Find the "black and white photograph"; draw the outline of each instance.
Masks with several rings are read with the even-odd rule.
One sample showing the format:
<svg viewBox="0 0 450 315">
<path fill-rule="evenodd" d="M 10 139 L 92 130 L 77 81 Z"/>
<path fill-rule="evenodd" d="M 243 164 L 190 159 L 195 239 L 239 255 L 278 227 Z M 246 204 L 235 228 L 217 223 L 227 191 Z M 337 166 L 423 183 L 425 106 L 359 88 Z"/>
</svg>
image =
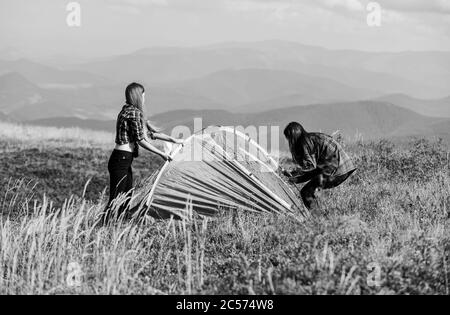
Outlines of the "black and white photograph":
<svg viewBox="0 0 450 315">
<path fill-rule="evenodd" d="M 301 302 L 292 296 L 329 295 L 450 295 L 450 0 L 8 0 L 0 0 L 0 295 L 139 295 L 171 312 L 280 311 Z"/>
</svg>

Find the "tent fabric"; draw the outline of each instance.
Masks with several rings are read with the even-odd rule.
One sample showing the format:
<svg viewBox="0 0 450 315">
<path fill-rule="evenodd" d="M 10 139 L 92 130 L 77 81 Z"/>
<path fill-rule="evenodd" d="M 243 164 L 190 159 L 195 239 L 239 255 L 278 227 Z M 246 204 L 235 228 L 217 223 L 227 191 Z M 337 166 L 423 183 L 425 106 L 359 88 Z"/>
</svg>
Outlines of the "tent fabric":
<svg viewBox="0 0 450 315">
<path fill-rule="evenodd" d="M 291 215 L 301 219 L 307 215 L 306 211 L 291 188 L 277 174 L 278 165 L 267 153 L 264 149 L 246 135 L 228 127 L 217 127 L 204 130 L 192 136 L 185 141 L 184 147 L 177 146 L 172 153 L 173 161 L 165 163 L 158 173 L 147 180 L 143 187 L 151 187 L 151 191 L 146 191 L 141 197 L 140 207 L 146 209 L 147 215 L 159 218 L 166 218 L 173 216 L 182 218 L 187 216 L 187 203 L 198 214 L 204 216 L 216 216 L 219 212 L 233 209 L 246 211 L 278 213 Z"/>
</svg>

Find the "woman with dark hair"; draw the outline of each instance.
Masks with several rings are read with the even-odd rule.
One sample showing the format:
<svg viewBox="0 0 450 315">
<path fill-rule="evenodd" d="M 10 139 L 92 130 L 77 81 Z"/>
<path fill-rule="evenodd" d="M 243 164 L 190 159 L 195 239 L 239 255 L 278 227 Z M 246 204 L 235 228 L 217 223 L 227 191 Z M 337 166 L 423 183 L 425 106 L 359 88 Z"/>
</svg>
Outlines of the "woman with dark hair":
<svg viewBox="0 0 450 315">
<path fill-rule="evenodd" d="M 110 207 L 113 200 L 120 194 L 126 194 L 130 192 L 133 187 L 133 182 L 132 165 L 133 159 L 139 156 L 139 146 L 149 151 L 158 155 L 163 159 L 167 161 L 171 160 L 170 156 L 161 151 L 151 144 L 148 137 L 148 133 L 151 139 L 157 139 L 177 144 L 183 144 L 182 141 L 160 133 L 149 121 L 144 118 L 145 88 L 140 84 L 136 83 L 132 83 L 126 87 L 125 95 L 126 103 L 117 117 L 116 130 L 115 147 L 109 159 L 108 168 L 110 176 L 110 195 L 108 205 L 102 216 L 103 223 L 105 223 L 110 219 L 111 213 Z M 119 213 L 126 209 L 127 203 L 121 207 Z"/>
<path fill-rule="evenodd" d="M 306 207 L 310 210 L 315 211 L 319 211 L 316 193 L 317 188 L 328 189 L 337 187 L 350 177 L 355 170 L 357 169 L 350 158 L 342 148 L 331 136 L 321 133 L 310 133 L 305 130 L 302 125 L 296 122 L 292 122 L 284 129 L 284 135 L 288 141 L 291 154 L 294 161 L 300 167 L 292 171 L 287 171 L 282 169 L 284 175 L 288 176 L 290 181 L 295 184 L 309 182 L 301 189 L 301 197 Z"/>
</svg>

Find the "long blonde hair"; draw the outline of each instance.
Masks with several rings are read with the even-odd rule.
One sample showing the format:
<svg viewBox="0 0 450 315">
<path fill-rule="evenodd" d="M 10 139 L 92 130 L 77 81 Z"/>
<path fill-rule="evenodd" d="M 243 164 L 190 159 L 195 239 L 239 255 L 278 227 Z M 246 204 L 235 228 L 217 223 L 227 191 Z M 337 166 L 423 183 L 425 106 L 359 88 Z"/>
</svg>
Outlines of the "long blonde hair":
<svg viewBox="0 0 450 315">
<path fill-rule="evenodd" d="M 145 89 L 143 85 L 139 84 L 140 83 L 133 82 L 126 87 L 125 93 L 126 103 L 129 105 L 133 106 L 142 112 L 143 121 L 141 122 L 144 128 L 148 128 L 150 132 L 155 133 L 160 132 L 161 129 L 153 125 L 153 123 L 146 119 L 146 116 L 144 111 L 143 102 L 143 94 L 145 93 Z"/>
</svg>

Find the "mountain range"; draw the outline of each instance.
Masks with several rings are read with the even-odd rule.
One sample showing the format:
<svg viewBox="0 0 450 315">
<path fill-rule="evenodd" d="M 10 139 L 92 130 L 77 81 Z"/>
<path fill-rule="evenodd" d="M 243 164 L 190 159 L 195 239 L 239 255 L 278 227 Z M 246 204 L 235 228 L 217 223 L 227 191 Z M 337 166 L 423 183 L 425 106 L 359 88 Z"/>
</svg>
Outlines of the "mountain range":
<svg viewBox="0 0 450 315">
<path fill-rule="evenodd" d="M 69 65 L 61 61 L 45 64 L 25 59 L 0 60 L 0 111 L 10 119 L 47 125 L 74 125 L 91 129 L 114 130 L 113 121 L 124 102 L 124 87 L 131 81 L 142 82 L 146 88 L 146 112 L 166 128 L 190 122 L 192 117 L 202 117 L 206 124 L 237 125 L 283 125 L 292 120 L 302 121 L 308 128 L 327 131 L 339 129 L 350 135 L 360 132 L 367 137 L 394 136 L 417 134 L 450 133 L 447 123 L 450 116 L 450 52 L 370 52 L 347 50 L 334 50 L 282 41 L 265 41 L 248 43 L 231 42 L 199 47 L 155 47 L 142 49 L 125 55 L 100 58 Z"/>
<path fill-rule="evenodd" d="M 19 73 L 27 79 L 42 88 L 47 88 L 74 89 L 84 87 L 89 87 L 95 85 L 102 85 L 112 81 L 111 79 L 107 79 L 98 75 L 83 71 L 75 70 L 63 70 L 28 60 L 29 59 L 23 59 L 11 60 L 0 60 L 0 75 L 8 73 Z"/>
<path fill-rule="evenodd" d="M 10 118 L 5 114 L 1 112 L 0 113 L 0 121 L 9 121 Z"/>
<path fill-rule="evenodd" d="M 163 113 L 150 118 L 164 132 L 171 134 L 175 127 L 186 126 L 192 133 L 211 125 L 240 126 L 246 128 L 254 126 L 259 130 L 260 126 L 267 127 L 267 134 L 263 128 L 258 136 L 263 137 L 267 136 L 266 140 L 271 139 L 270 131 L 272 126 L 279 126 L 279 139 L 283 149 L 286 149 L 282 134 L 282 128 L 292 121 L 301 122 L 308 131 L 319 131 L 329 133 L 339 130 L 341 134 L 348 138 L 355 138 L 373 139 L 412 136 L 428 136 L 432 135 L 450 137 L 450 118 L 436 118 L 424 116 L 407 109 L 387 103 L 378 101 L 358 101 L 360 102 L 346 103 L 324 104 L 292 107 L 256 113 L 239 114 L 221 110 L 182 110 Z M 77 118 L 62 117 L 29 121 L 29 124 L 49 126 L 68 127 L 78 127 L 87 129 L 100 130 L 111 132 L 115 132 L 115 121 L 84 120 Z M 202 118 L 201 126 L 194 124 L 194 118 Z"/>
<path fill-rule="evenodd" d="M 413 98 L 407 95 L 401 94 L 392 94 L 377 98 L 377 100 L 394 104 L 401 107 L 409 109 L 418 113 L 426 116 L 439 117 L 450 117 L 450 96 L 440 99 L 427 100 L 423 99 L 419 99 Z"/>
<path fill-rule="evenodd" d="M 264 41 L 245 43 L 225 43 L 207 46 L 182 48 L 178 47 L 164 47 L 143 49 L 127 55 L 117 56 L 106 60 L 86 63 L 70 69 L 87 71 L 109 78 L 119 77 L 126 81 L 140 80 L 148 85 L 163 82 L 170 82 L 198 78 L 223 70 L 258 69 L 281 70 L 292 71 L 316 77 L 328 78 L 355 88 L 377 91 L 381 94 L 403 93 L 414 97 L 433 98 L 441 98 L 450 95 L 450 52 L 369 52 L 349 50 L 333 50 L 284 41 Z"/>
<path fill-rule="evenodd" d="M 295 105 L 305 105 L 323 102 L 333 102 L 347 100 L 356 100 L 378 95 L 376 91 L 354 88 L 331 79 L 307 75 L 293 71 L 261 69 L 246 69 L 236 70 L 225 70 L 213 73 L 204 77 L 167 84 L 165 86 L 178 90 L 188 92 L 188 91 L 212 100 L 220 104 L 226 104 L 229 110 L 236 111 L 254 111 L 253 104 L 293 95 L 302 96 L 297 98 L 298 103 Z"/>
<path fill-rule="evenodd" d="M 214 73 L 202 78 L 155 85 L 147 88 L 148 112 L 154 115 L 169 111 L 189 109 L 196 110 L 221 109 L 232 112 L 249 113 L 304 105 L 373 99 L 394 104 L 417 112 L 424 115 L 438 117 L 450 117 L 450 97 L 430 100 L 418 99 L 402 94 L 392 94 L 380 96 L 374 91 L 353 88 L 330 79 L 309 76 L 290 71 L 257 69 L 244 69 L 242 70 L 226 70 Z M 55 117 L 76 117 L 84 119 L 113 120 L 123 104 L 123 85 L 103 85 L 74 89 L 48 89 L 40 87 L 17 72 L 0 75 L 0 110 L 18 120 L 31 120 Z"/>
</svg>

